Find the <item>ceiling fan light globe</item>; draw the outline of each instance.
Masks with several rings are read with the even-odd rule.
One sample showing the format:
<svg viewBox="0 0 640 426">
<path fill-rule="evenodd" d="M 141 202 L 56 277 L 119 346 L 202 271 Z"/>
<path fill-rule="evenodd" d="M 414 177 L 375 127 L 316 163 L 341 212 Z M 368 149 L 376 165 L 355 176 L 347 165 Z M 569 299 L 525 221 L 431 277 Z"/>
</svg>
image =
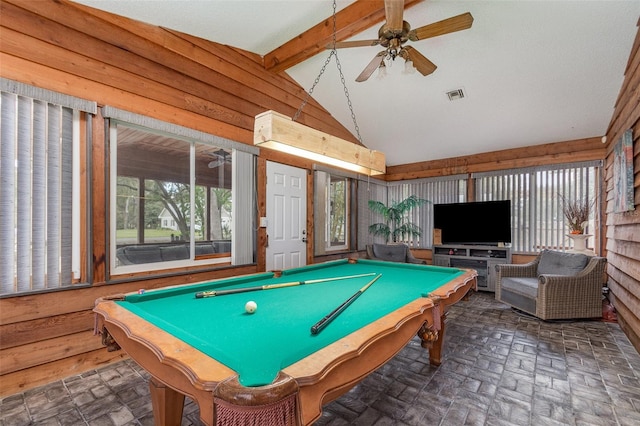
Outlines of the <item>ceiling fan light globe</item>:
<svg viewBox="0 0 640 426">
<path fill-rule="evenodd" d="M 380 79 L 384 79 L 387 75 L 387 68 L 383 60 L 380 65 L 378 69 L 377 79 L 382 80 Z"/>
<path fill-rule="evenodd" d="M 417 70 L 416 69 L 411 59 L 407 59 L 405 62 L 404 71 L 405 74 L 415 74 Z"/>
</svg>

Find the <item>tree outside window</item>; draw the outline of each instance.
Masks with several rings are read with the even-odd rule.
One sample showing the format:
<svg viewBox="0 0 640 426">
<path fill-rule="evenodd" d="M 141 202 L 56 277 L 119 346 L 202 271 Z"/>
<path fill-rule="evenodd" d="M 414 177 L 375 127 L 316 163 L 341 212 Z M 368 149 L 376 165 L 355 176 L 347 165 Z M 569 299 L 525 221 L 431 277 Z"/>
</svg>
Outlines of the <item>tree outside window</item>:
<svg viewBox="0 0 640 426">
<path fill-rule="evenodd" d="M 192 253 L 196 256 L 229 253 L 231 249 L 231 215 L 232 211 L 231 186 L 232 155 L 230 150 L 226 151 L 217 147 L 167 136 L 117 123 L 116 186 L 114 215 L 115 229 L 115 250 L 116 266 L 191 259 Z"/>
<path fill-rule="evenodd" d="M 327 212 L 328 223 L 327 230 L 327 242 L 328 248 L 347 247 L 348 229 L 348 182 L 347 178 L 334 176 L 330 176 L 328 191 Z"/>
</svg>

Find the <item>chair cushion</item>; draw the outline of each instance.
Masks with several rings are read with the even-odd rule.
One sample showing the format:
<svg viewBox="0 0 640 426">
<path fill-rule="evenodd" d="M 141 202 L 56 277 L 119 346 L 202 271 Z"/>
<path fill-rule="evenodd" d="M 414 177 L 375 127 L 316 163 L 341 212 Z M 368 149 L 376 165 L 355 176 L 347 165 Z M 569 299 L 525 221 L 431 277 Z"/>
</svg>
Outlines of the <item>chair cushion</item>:
<svg viewBox="0 0 640 426">
<path fill-rule="evenodd" d="M 213 241 L 214 251 L 217 253 L 224 253 L 231 252 L 231 241 L 229 240 L 215 240 L 217 241 Z"/>
<path fill-rule="evenodd" d="M 538 275 L 544 274 L 572 276 L 577 274 L 585 268 L 589 259 L 587 255 L 574 253 L 565 253 L 548 250 L 544 250 L 541 254 L 537 271 Z"/>
<path fill-rule="evenodd" d="M 212 243 L 210 242 L 202 242 L 196 244 L 196 255 L 206 255 L 215 253 L 215 249 Z"/>
<path fill-rule="evenodd" d="M 188 259 L 190 254 L 189 249 L 185 244 L 180 245 L 164 246 L 160 247 L 161 256 L 163 261 L 170 261 L 177 260 Z"/>
<path fill-rule="evenodd" d="M 132 264 L 148 263 L 161 262 L 162 260 L 160 250 L 158 246 L 154 245 L 140 245 L 136 246 L 128 246 L 124 248 L 124 254 L 127 258 Z"/>
<path fill-rule="evenodd" d="M 500 301 L 509 305 L 519 310 L 530 314 L 535 316 L 536 310 L 537 299 L 533 298 L 508 290 L 503 289 L 501 292 L 501 296 Z"/>
<path fill-rule="evenodd" d="M 389 261 L 400 262 L 406 262 L 406 253 L 407 247 L 404 245 L 373 244 L 373 253 L 375 257 L 381 259 Z"/>
<path fill-rule="evenodd" d="M 501 286 L 503 290 L 506 290 L 523 295 L 530 298 L 534 299 L 537 297 L 538 283 L 538 278 L 508 277 L 503 277 L 501 280 Z"/>
</svg>

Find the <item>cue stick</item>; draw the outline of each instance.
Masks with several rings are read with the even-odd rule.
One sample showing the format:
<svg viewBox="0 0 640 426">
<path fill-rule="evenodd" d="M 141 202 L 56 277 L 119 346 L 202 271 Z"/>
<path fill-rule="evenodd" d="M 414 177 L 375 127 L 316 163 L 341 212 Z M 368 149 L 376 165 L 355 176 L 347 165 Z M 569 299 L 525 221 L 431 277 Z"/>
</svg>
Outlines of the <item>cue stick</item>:
<svg viewBox="0 0 640 426">
<path fill-rule="evenodd" d="M 339 315 L 365 291 L 377 280 L 383 275 L 379 273 L 375 278 L 355 293 L 348 299 L 330 313 L 323 318 L 310 328 L 313 335 L 317 334 Z"/>
<path fill-rule="evenodd" d="M 196 293 L 195 298 L 204 298 L 232 294 L 263 290 L 267 290 L 288 287 L 309 284 L 356 278 L 375 275 L 375 273 L 366 273 L 364 274 L 317 279 L 302 281 L 298 281 L 276 284 L 270 284 L 266 285 L 242 288 L 221 290 L 215 290 L 200 292 Z"/>
</svg>

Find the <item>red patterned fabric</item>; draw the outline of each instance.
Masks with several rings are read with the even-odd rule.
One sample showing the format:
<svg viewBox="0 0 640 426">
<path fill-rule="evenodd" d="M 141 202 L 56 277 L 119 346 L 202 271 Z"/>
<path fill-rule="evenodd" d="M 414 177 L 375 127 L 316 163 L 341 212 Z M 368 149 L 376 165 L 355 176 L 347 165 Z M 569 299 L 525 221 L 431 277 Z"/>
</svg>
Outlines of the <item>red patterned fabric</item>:
<svg viewBox="0 0 640 426">
<path fill-rule="evenodd" d="M 270 404 L 255 406 L 245 406 L 235 405 L 218 398 L 214 398 L 216 410 L 216 426 L 297 426 L 297 417 L 296 394 L 292 394 L 281 400 Z"/>
</svg>

